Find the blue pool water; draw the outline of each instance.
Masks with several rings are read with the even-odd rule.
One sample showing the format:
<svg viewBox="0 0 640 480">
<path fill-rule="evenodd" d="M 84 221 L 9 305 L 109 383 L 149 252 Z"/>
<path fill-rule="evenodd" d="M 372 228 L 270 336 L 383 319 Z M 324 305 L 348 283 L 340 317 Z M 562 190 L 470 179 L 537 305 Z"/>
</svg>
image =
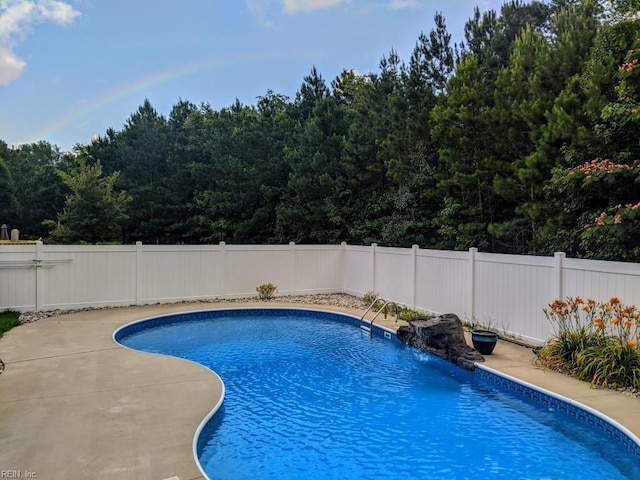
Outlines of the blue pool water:
<svg viewBox="0 0 640 480">
<path fill-rule="evenodd" d="M 129 326 L 115 334 L 118 341 L 131 348 L 194 360 L 217 372 L 225 383 L 226 395 L 223 406 L 205 425 L 197 442 L 197 456 L 205 472 L 212 479 L 603 479 L 640 479 L 640 458 L 591 427 L 567 415 L 518 396 L 467 371 L 406 346 L 395 339 L 363 335 L 350 318 L 333 313 L 279 309 L 236 309 L 175 315 Z"/>
</svg>

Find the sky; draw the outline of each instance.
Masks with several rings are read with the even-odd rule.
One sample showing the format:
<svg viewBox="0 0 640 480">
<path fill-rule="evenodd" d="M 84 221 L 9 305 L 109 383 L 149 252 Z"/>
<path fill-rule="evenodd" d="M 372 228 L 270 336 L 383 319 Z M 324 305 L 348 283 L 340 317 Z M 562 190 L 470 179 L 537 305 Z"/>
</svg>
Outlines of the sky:
<svg viewBox="0 0 640 480">
<path fill-rule="evenodd" d="M 65 151 L 105 133 L 108 128 L 120 129 L 146 98 L 160 114 L 167 116 L 179 100 L 208 105 L 217 110 L 231 106 L 236 100 L 252 106 L 270 90 L 293 98 L 314 65 L 328 84 L 345 69 L 354 69 L 362 74 L 379 72 L 379 61 L 393 49 L 407 62 L 421 32 L 427 33 L 434 28 L 434 14 L 442 12 L 453 41 L 458 42 L 463 38 L 463 27 L 477 5 L 482 12 L 491 9 L 499 11 L 502 0 L 0 0 L 0 139 L 11 146 L 45 140 Z"/>
</svg>

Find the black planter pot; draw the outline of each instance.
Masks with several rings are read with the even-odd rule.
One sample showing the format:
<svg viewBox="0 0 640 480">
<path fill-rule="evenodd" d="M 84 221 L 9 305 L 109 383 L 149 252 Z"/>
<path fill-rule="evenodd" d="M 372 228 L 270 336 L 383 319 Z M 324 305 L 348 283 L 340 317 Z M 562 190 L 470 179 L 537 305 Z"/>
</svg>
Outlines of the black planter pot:
<svg viewBox="0 0 640 480">
<path fill-rule="evenodd" d="M 498 334 L 494 332 L 486 330 L 473 330 L 471 334 L 472 336 L 472 342 L 474 347 L 480 354 L 485 355 L 491 355 L 494 349 L 498 339 Z"/>
</svg>

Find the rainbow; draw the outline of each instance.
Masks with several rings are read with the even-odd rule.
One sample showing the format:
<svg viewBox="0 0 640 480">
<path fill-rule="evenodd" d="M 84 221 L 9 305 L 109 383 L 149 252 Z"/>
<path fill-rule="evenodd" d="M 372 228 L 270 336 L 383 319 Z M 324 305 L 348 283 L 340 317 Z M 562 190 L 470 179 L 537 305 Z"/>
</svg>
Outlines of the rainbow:
<svg viewBox="0 0 640 480">
<path fill-rule="evenodd" d="M 163 70 L 137 79 L 131 83 L 122 85 L 78 106 L 45 126 L 34 135 L 36 139 L 48 139 L 65 126 L 77 121 L 83 117 L 108 105 L 116 100 L 178 78 L 184 77 L 205 71 L 215 69 L 258 58 L 264 59 L 265 52 L 260 55 L 253 54 L 242 57 L 207 59 L 194 62 Z M 265 54 L 271 57 L 286 56 L 283 54 L 272 54 Z"/>
</svg>

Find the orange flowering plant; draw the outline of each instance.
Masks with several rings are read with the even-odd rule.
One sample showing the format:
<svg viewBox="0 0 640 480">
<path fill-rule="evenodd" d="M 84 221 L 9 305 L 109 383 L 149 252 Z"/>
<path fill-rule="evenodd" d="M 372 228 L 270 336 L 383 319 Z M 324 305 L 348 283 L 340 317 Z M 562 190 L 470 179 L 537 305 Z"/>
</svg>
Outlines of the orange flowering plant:
<svg viewBox="0 0 640 480">
<path fill-rule="evenodd" d="M 591 299 L 585 300 L 580 297 L 568 297 L 564 300 L 556 299 L 543 310 L 544 314 L 555 326 L 555 335 L 537 354 L 539 361 L 552 368 L 567 372 L 599 386 L 610 386 L 640 388 L 640 311 L 633 305 L 625 305 L 615 296 L 604 302 Z"/>
<path fill-rule="evenodd" d="M 553 369 L 575 374 L 577 368 L 577 359 L 578 353 L 601 341 L 602 335 L 597 334 L 602 331 L 596 326 L 595 317 L 597 310 L 597 302 L 591 298 L 585 302 L 581 297 L 569 297 L 564 300 L 556 299 L 543 310 L 546 317 L 554 324 L 555 334 L 537 354 L 538 360 L 543 364 Z"/>
<path fill-rule="evenodd" d="M 596 300 L 590 299 L 586 302 L 580 297 L 567 297 L 566 300 L 555 299 L 547 308 L 543 309 L 544 315 L 556 325 L 556 333 L 560 334 L 566 331 L 572 331 L 579 330 L 593 323 L 593 318 L 597 304 Z"/>
<path fill-rule="evenodd" d="M 545 316 L 556 325 L 556 335 L 568 331 L 585 330 L 599 336 L 617 338 L 621 345 L 636 346 L 640 343 L 640 311 L 633 305 L 624 305 L 616 296 L 605 302 L 599 302 L 593 299 L 585 300 L 579 297 L 569 297 L 565 300 L 556 299 L 547 308 L 543 309 Z"/>
</svg>

